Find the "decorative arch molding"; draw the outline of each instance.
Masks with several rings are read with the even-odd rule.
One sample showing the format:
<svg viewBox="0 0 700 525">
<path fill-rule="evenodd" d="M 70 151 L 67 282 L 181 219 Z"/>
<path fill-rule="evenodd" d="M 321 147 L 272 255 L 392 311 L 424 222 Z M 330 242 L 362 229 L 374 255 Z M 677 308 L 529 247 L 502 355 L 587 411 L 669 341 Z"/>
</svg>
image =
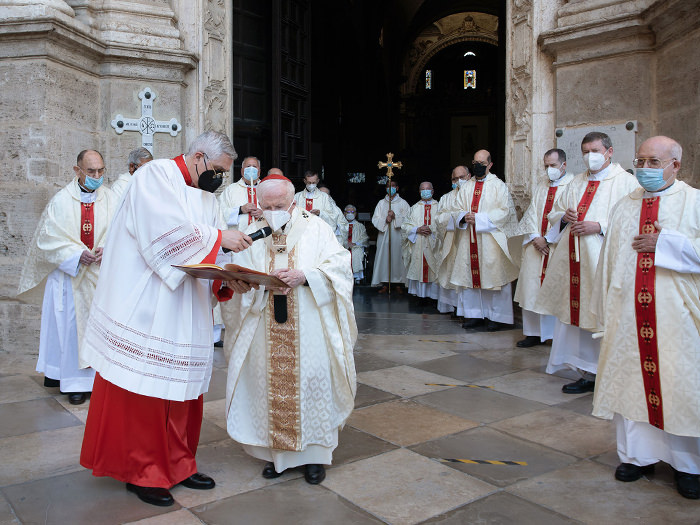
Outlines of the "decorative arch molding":
<svg viewBox="0 0 700 525">
<path fill-rule="evenodd" d="M 498 46 L 498 17 L 490 14 L 477 12 L 460 12 L 445 17 L 434 22 L 423 30 L 414 40 L 405 57 L 403 65 L 403 73 L 406 80 L 401 87 L 401 91 L 404 96 L 416 93 L 418 88 L 418 83 L 422 78 L 422 72 L 432 57 L 448 47 L 463 42 L 471 41 L 482 42 Z"/>
</svg>

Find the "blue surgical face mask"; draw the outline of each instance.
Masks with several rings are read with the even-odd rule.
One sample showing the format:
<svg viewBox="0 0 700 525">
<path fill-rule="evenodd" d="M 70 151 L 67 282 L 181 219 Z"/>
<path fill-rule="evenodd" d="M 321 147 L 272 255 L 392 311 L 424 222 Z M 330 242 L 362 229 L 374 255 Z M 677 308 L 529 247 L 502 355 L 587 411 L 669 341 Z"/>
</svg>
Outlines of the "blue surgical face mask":
<svg viewBox="0 0 700 525">
<path fill-rule="evenodd" d="M 254 166 L 249 166 L 244 169 L 243 177 L 248 181 L 253 181 L 257 179 L 258 177 L 258 169 Z"/>
<path fill-rule="evenodd" d="M 387 193 L 393 197 L 396 193 L 396 189 L 395 187 L 391 187 L 386 189 Z"/>
<path fill-rule="evenodd" d="M 422 190 L 420 191 L 421 199 L 426 200 L 428 200 L 432 198 L 433 191 L 431 190 Z"/>
<path fill-rule="evenodd" d="M 98 179 L 96 179 L 86 175 L 84 183 L 85 188 L 91 191 L 98 189 L 102 185 L 104 180 L 104 176 L 102 176 Z"/>
<path fill-rule="evenodd" d="M 666 181 L 664 180 L 663 173 L 666 168 L 635 168 L 635 175 L 639 183 L 646 191 L 653 192 L 660 190 L 665 185 Z"/>
<path fill-rule="evenodd" d="M 458 187 L 458 183 L 452 183 L 452 189 L 456 189 Z"/>
</svg>

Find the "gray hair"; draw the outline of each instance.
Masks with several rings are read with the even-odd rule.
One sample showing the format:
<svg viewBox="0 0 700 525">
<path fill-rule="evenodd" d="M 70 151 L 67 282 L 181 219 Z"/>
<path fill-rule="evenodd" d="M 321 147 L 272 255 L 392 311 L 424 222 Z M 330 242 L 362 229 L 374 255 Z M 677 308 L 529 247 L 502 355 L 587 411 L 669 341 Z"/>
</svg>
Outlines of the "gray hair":
<svg viewBox="0 0 700 525">
<path fill-rule="evenodd" d="M 356 207 L 354 205 L 350 204 L 349 204 L 345 206 L 344 210 L 346 211 L 351 208 L 352 209 L 356 211 L 357 211 Z"/>
<path fill-rule="evenodd" d="M 260 201 L 264 201 L 266 193 L 277 188 L 282 188 L 286 189 L 285 197 L 291 201 L 294 199 L 295 191 L 294 185 L 289 181 L 277 179 L 266 180 L 264 179 L 258 184 L 257 191 L 257 196 Z"/>
<path fill-rule="evenodd" d="M 134 164 L 137 168 L 142 160 L 153 160 L 153 157 L 149 150 L 143 147 L 141 147 L 130 151 L 128 158 L 128 165 Z"/>
<path fill-rule="evenodd" d="M 187 155 L 189 156 L 199 152 L 206 154 L 211 159 L 215 159 L 223 155 L 229 156 L 232 160 L 236 160 L 238 156 L 228 136 L 222 133 L 214 131 L 206 131 L 197 137 L 190 145 Z"/>
</svg>

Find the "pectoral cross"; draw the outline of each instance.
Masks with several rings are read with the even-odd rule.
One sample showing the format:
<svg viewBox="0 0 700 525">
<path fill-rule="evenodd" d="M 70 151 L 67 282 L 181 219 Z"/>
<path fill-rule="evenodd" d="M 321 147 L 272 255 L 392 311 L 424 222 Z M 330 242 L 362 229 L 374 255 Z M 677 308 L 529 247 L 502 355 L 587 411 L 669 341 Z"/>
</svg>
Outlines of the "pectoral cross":
<svg viewBox="0 0 700 525">
<path fill-rule="evenodd" d="M 125 118 L 121 114 L 117 114 L 111 122 L 111 126 L 115 129 L 116 133 L 121 135 L 125 131 L 139 131 L 142 135 L 142 146 L 147 149 L 153 154 L 153 134 L 160 132 L 168 132 L 173 137 L 177 136 L 182 127 L 176 118 L 173 118 L 168 121 L 157 121 L 152 117 L 153 105 L 153 100 L 158 96 L 149 87 L 145 87 L 138 95 L 142 102 L 142 116 L 139 118 Z"/>
<path fill-rule="evenodd" d="M 390 152 L 386 154 L 387 158 L 387 162 L 378 162 L 378 168 L 380 169 L 387 168 L 387 177 L 389 181 L 389 188 L 391 188 L 391 182 L 393 175 L 393 168 L 402 169 L 402 162 L 394 162 L 393 159 L 394 154 Z M 388 230 L 388 242 L 389 246 L 388 257 L 388 273 L 389 277 L 388 288 L 388 294 L 391 295 L 391 229 L 392 231 L 391 223 L 389 223 Z M 391 206 L 392 196 L 389 192 L 389 211 L 391 211 Z"/>
</svg>

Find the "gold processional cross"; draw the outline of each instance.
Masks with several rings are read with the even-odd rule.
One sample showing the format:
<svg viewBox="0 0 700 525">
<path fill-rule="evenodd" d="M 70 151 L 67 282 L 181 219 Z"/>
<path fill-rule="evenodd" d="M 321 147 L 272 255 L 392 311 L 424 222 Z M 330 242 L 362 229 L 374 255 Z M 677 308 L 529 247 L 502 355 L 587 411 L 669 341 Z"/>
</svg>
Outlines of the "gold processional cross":
<svg viewBox="0 0 700 525">
<path fill-rule="evenodd" d="M 393 159 L 394 154 L 390 152 L 386 154 L 387 162 L 378 161 L 378 168 L 380 169 L 387 168 L 387 177 L 389 181 L 389 188 L 391 188 L 391 182 L 394 175 L 393 168 L 400 169 L 402 168 L 402 162 L 394 162 Z M 392 228 L 389 225 L 388 232 L 388 243 L 389 247 L 388 254 L 388 274 L 389 278 L 388 283 L 388 294 L 391 295 L 391 232 Z M 391 211 L 391 205 L 392 197 L 389 191 L 389 211 Z"/>
</svg>

